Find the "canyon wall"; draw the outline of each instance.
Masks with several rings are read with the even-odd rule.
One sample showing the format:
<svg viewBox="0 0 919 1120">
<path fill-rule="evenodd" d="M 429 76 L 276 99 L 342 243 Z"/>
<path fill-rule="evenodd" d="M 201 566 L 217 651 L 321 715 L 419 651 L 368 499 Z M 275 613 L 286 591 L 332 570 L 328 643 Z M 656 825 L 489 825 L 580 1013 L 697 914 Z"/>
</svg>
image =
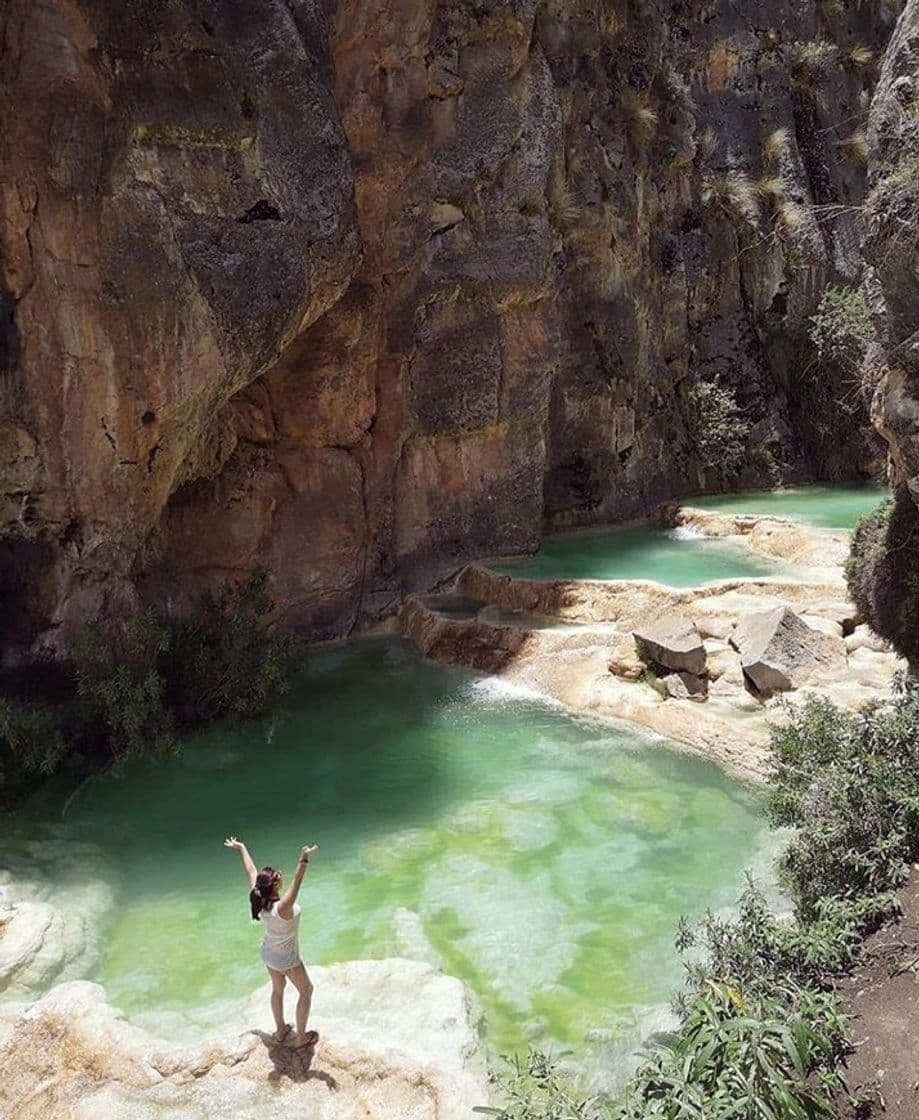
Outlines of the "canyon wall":
<svg viewBox="0 0 919 1120">
<path fill-rule="evenodd" d="M 866 285 L 871 294 L 878 339 L 866 356 L 863 381 L 874 388 L 871 410 L 873 422 L 886 442 L 894 501 L 856 529 L 848 579 L 853 598 L 872 627 L 919 670 L 919 0 L 908 1 L 887 50 L 871 110 L 868 138 L 870 191 L 864 205 L 864 251 L 868 266 Z"/>
<path fill-rule="evenodd" d="M 806 334 L 826 286 L 858 284 L 863 129 L 877 57 L 894 19 L 884 4 L 798 0 L 462 0 L 338 0 L 6 0 L 0 7 L 0 589 L 7 647 L 62 646 L 87 618 L 128 613 L 145 601 L 179 612 L 191 594 L 264 564 L 282 617 L 317 637 L 339 635 L 395 607 L 402 595 L 475 556 L 532 550 L 544 529 L 638 515 L 664 497 L 725 484 L 858 475 L 872 459 L 855 393 L 830 386 Z M 729 478 L 704 446 L 712 392 L 735 444 Z"/>
</svg>

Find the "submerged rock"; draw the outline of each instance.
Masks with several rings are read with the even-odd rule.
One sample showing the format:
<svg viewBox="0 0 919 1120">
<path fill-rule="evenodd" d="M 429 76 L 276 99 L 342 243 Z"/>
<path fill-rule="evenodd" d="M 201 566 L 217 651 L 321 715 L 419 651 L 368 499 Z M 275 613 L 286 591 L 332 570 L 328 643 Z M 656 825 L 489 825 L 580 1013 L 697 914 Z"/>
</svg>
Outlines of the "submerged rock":
<svg viewBox="0 0 919 1120">
<path fill-rule="evenodd" d="M 772 610 L 747 616 L 739 622 L 732 635 L 731 643 L 740 654 L 743 673 L 751 685 L 760 696 L 790 690 L 807 681 L 817 671 L 845 662 L 845 646 L 841 639 L 813 629 L 788 607 L 779 607 Z"/>
<path fill-rule="evenodd" d="M 236 1034 L 194 1045 L 176 1046 L 125 1021 L 105 999 L 102 987 L 82 980 L 56 986 L 44 998 L 17 1013 L 6 1010 L 0 1058 L 0 1102 L 19 1102 L 19 1116 L 81 1120 L 196 1120 L 221 1115 L 240 1120 L 262 1120 L 268 1114 L 348 1120 L 371 1117 L 411 1117 L 416 1120 L 458 1120 L 488 1101 L 485 1072 L 465 985 L 416 961 L 389 960 L 356 962 L 311 970 L 316 987 L 312 1021 L 321 1034 L 316 1052 L 271 1044 L 267 988 L 256 995 Z"/>
<path fill-rule="evenodd" d="M 632 631 L 638 655 L 646 662 L 661 665 L 676 672 L 684 671 L 696 675 L 704 674 L 706 666 L 706 653 L 702 638 L 694 622 L 685 616 L 669 615 L 645 627 Z"/>
</svg>

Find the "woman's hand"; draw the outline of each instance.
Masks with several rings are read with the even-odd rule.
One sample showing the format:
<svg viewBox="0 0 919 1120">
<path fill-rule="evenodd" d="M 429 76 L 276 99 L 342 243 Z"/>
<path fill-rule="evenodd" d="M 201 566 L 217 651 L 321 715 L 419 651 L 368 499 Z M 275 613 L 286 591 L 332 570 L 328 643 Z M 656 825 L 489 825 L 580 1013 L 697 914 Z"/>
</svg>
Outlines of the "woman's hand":
<svg viewBox="0 0 919 1120">
<path fill-rule="evenodd" d="M 304 845 L 301 850 L 300 858 L 308 861 L 310 855 L 318 849 L 318 844 L 313 845 Z"/>
<path fill-rule="evenodd" d="M 242 842 L 232 835 L 224 840 L 224 846 L 234 850 L 241 850 L 244 846 Z"/>
</svg>

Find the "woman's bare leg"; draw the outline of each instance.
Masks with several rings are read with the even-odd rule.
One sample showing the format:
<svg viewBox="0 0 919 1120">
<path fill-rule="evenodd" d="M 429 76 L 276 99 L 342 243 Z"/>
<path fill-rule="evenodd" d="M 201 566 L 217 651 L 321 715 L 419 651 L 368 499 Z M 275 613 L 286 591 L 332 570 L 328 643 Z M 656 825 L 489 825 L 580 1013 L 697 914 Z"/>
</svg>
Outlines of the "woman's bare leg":
<svg viewBox="0 0 919 1120">
<path fill-rule="evenodd" d="M 298 999 L 296 1007 L 296 1037 L 295 1041 L 297 1045 L 304 1045 L 308 1042 L 306 1027 L 310 1013 L 313 990 L 313 986 L 304 966 L 301 964 L 293 969 L 288 970 L 287 975 L 298 991 Z"/>
<path fill-rule="evenodd" d="M 284 1020 L 283 1003 L 284 991 L 286 983 L 286 977 L 284 973 L 268 968 L 272 984 L 272 988 L 270 1000 L 271 1008 L 276 1026 L 276 1035 L 279 1040 L 288 1028 Z"/>
</svg>

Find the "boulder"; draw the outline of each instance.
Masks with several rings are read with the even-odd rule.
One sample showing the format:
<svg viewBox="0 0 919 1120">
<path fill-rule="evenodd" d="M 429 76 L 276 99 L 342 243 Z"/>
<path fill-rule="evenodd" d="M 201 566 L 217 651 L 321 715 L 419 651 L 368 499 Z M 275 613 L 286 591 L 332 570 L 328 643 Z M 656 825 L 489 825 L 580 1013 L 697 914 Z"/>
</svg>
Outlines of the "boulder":
<svg viewBox="0 0 919 1120">
<path fill-rule="evenodd" d="M 666 688 L 668 696 L 675 699 L 688 699 L 696 701 L 704 701 L 707 697 L 707 679 L 684 671 L 667 675 L 662 680 Z"/>
<path fill-rule="evenodd" d="M 779 607 L 768 611 L 749 615 L 741 619 L 733 633 L 731 643 L 741 656 L 741 663 L 745 679 L 760 696 L 794 689 L 822 670 L 845 662 L 845 647 L 841 638 L 818 632 L 809 626 L 788 607 Z"/>
<path fill-rule="evenodd" d="M 638 654 L 644 662 L 660 665 L 675 672 L 685 672 L 700 676 L 706 671 L 706 653 L 702 638 L 694 622 L 686 616 L 668 615 L 645 627 L 633 631 L 633 637 Z"/>
</svg>

